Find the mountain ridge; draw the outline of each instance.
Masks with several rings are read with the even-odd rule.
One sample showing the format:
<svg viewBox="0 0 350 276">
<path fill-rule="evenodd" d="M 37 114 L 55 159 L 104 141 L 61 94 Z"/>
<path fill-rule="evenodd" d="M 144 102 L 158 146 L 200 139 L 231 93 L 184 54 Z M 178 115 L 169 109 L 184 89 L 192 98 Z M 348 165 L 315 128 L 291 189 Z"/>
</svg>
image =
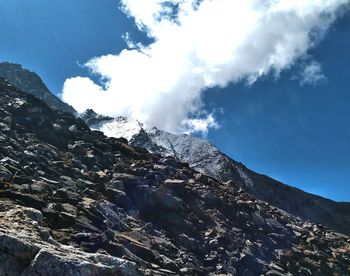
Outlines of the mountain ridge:
<svg viewBox="0 0 350 276">
<path fill-rule="evenodd" d="M 235 184 L 245 189 L 250 194 L 296 216 L 329 226 L 340 232 L 350 234 L 350 203 L 346 202 L 339 203 L 323 197 L 309 193 L 297 188 L 287 185 L 268 176 L 254 172 L 241 163 L 234 160 L 222 152 L 213 145 L 208 142 L 197 137 L 185 134 L 174 134 L 163 131 L 156 128 L 144 128 L 140 123 L 135 120 L 129 120 L 124 117 L 119 117 L 112 120 L 101 120 L 96 124 L 90 126 L 104 132 L 107 136 L 114 137 L 122 137 L 127 138 L 131 145 L 147 149 L 152 152 L 175 157 L 184 162 L 187 162 L 194 169 L 219 181 L 225 181 L 234 180 Z"/>
<path fill-rule="evenodd" d="M 39 75 L 29 70 L 22 67 L 22 65 L 8 62 L 0 62 L 0 76 L 6 79 L 17 87 L 26 92 L 32 94 L 37 97 L 41 99 L 47 103 L 51 106 L 57 109 L 75 114 L 77 113 L 75 109 L 71 106 L 64 102 L 52 93 L 45 84 Z"/>
<path fill-rule="evenodd" d="M 126 140 L 105 136 L 102 132 L 92 130 L 80 119 L 71 114 L 50 108 L 47 104 L 30 94 L 26 93 L 0 78 L 0 222 L 0 275 L 70 275 L 74 276 L 85 275 L 157 275 L 268 275 L 272 276 L 305 275 L 347 275 L 350 271 L 350 238 L 320 225 L 299 219 L 247 194 L 244 190 L 229 182 L 220 182 L 195 171 L 175 158 L 150 153 L 144 149 L 129 145 Z"/>
<path fill-rule="evenodd" d="M 152 152 L 168 156 L 174 156 L 180 160 L 189 163 L 191 167 L 203 173 L 220 181 L 234 180 L 235 184 L 243 188 L 250 194 L 292 214 L 311 221 L 324 224 L 346 234 L 350 234 L 350 203 L 345 202 L 341 203 L 307 193 L 299 189 L 289 186 L 264 175 L 255 172 L 224 154 L 214 146 L 204 140 L 186 135 L 176 135 L 154 128 L 145 130 L 140 122 L 123 117 L 116 120 L 110 117 L 97 114 L 92 110 L 79 115 L 92 128 L 100 129 L 108 136 L 126 137 L 132 145 L 147 149 Z M 0 63 L 0 76 L 3 75 L 16 84 L 23 90 L 43 100 L 55 108 L 77 115 L 76 111 L 51 93 L 38 75 L 28 70 L 24 69 L 21 65 L 9 63 Z"/>
</svg>

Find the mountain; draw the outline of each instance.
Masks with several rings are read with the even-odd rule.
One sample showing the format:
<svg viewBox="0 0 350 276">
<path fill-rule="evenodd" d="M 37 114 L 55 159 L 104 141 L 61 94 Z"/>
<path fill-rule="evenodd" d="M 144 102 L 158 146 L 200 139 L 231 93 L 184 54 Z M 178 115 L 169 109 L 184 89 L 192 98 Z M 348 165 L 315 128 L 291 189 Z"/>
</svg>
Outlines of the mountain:
<svg viewBox="0 0 350 276">
<path fill-rule="evenodd" d="M 175 158 L 152 153 L 127 143 L 126 139 L 109 138 L 99 131 L 92 131 L 82 120 L 69 113 L 54 109 L 33 95 L 24 92 L 0 77 L 0 275 L 70 275 L 74 276 L 119 275 L 331 275 L 350 275 L 350 238 L 320 225 L 299 219 L 248 194 L 232 181 L 221 182 L 197 172 Z"/>
<path fill-rule="evenodd" d="M 121 117 L 114 120 L 110 117 L 99 115 L 90 109 L 80 116 L 90 127 L 102 130 L 107 136 L 118 137 L 123 137 L 129 140 L 132 145 L 144 148 L 152 152 L 175 157 L 184 162 L 189 163 L 192 168 L 220 181 L 227 181 L 232 180 L 250 194 L 296 216 L 326 225 L 342 233 L 350 234 L 350 203 L 339 203 L 320 197 L 306 193 L 300 190 L 281 183 L 266 176 L 254 172 L 222 153 L 217 148 L 206 141 L 192 136 L 171 134 L 155 128 L 145 130 L 140 122 Z M 2 76 L 21 89 L 41 99 L 54 108 L 75 114 L 75 109 L 63 102 L 53 94 L 49 90 L 37 74 L 28 70 L 17 64 L 2 62 L 0 66 L 0 76 Z"/>
<path fill-rule="evenodd" d="M 102 122 L 105 122 L 113 120 L 114 118 L 98 114 L 91 109 L 88 109 L 84 112 L 79 114 L 79 117 L 86 122 L 87 125 L 93 126 L 98 125 Z"/>
<path fill-rule="evenodd" d="M 326 225 L 333 229 L 346 234 L 350 234 L 350 203 L 339 203 L 314 195 L 305 192 L 301 190 L 284 184 L 264 175 L 259 174 L 249 169 L 242 164 L 234 160 L 223 153 L 213 145 L 206 141 L 199 138 L 183 134 L 178 135 L 170 133 L 154 128 L 149 129 L 145 128 L 139 122 L 122 117 L 105 120 L 100 116 L 92 125 L 86 120 L 90 127 L 103 131 L 107 136 L 114 137 L 124 137 L 134 146 L 144 148 L 152 152 L 174 157 L 189 164 L 191 168 L 196 170 L 219 181 L 232 181 L 247 192 L 255 197 L 281 209 L 289 213 L 307 220 Z M 90 111 L 90 120 L 99 116 L 91 111 Z"/>
<path fill-rule="evenodd" d="M 77 113 L 74 108 L 69 105 L 65 103 L 53 94 L 47 87 L 39 76 L 35 73 L 23 68 L 21 65 L 7 62 L 2 62 L 0 65 L 0 77 L 3 77 L 16 86 L 26 92 L 32 94 L 37 97 L 44 101 L 49 105 L 57 109 L 75 114 Z"/>
</svg>

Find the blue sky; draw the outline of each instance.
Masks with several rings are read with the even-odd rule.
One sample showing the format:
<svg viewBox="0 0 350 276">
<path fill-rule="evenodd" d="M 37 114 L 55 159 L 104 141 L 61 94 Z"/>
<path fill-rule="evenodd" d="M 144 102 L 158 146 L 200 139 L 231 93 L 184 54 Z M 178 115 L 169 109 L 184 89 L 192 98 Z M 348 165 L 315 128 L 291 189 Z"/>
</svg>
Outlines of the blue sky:
<svg viewBox="0 0 350 276">
<path fill-rule="evenodd" d="M 222 109 L 224 112 L 215 112 L 216 119 L 221 128 L 209 130 L 207 138 L 227 154 L 256 171 L 273 177 L 283 182 L 322 196 L 341 201 L 350 201 L 350 128 L 348 123 L 350 116 L 350 95 L 349 91 L 350 71 L 350 15 L 347 14 L 335 22 L 319 45 L 308 52 L 322 67 L 326 80 L 316 85 L 300 85 L 300 81 L 294 78 L 300 71 L 298 64 L 282 72 L 278 79 L 270 73 L 250 86 L 243 82 L 232 84 L 223 89 L 213 88 L 201 95 L 205 108 L 209 112 Z M 117 54 L 127 46 L 121 36 L 128 31 L 134 40 L 149 43 L 150 39 L 137 29 L 133 19 L 127 16 L 118 9 L 118 2 L 111 0 L 62 0 L 58 1 L 36 0 L 1 0 L 0 5 L 0 61 L 8 61 L 20 63 L 41 75 L 45 82 L 54 93 L 61 93 L 65 79 L 76 76 L 88 76 L 89 72 L 76 65 L 84 63 L 93 57 L 109 54 Z"/>
</svg>

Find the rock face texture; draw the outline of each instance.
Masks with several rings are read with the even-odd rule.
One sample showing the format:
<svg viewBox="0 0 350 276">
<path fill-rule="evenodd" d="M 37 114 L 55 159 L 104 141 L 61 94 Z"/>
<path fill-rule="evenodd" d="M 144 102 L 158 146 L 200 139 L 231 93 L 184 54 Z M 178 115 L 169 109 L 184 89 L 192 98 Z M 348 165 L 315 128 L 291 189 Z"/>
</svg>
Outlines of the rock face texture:
<svg viewBox="0 0 350 276">
<path fill-rule="evenodd" d="M 17 87 L 26 92 L 32 94 L 45 102 L 52 107 L 64 111 L 76 114 L 75 109 L 61 100 L 52 93 L 50 91 L 39 76 L 35 73 L 23 68 L 22 65 L 5 62 L 0 63 L 0 76 L 6 79 Z"/>
<path fill-rule="evenodd" d="M 87 109 L 86 111 L 80 114 L 79 113 L 79 117 L 85 121 L 87 125 L 92 126 L 97 126 L 104 122 L 110 121 L 114 118 L 98 114 L 91 109 Z"/>
<path fill-rule="evenodd" d="M 66 246 L 55 241 L 51 236 L 49 231 L 42 226 L 43 214 L 36 209 L 15 205 L 11 202 L 2 200 L 0 208 L 0 218 L 1 222 L 0 229 L 0 275 L 101 275 L 142 275 L 139 271 L 134 263 L 113 256 L 102 254 L 94 254 L 82 251 L 71 246 Z"/>
<path fill-rule="evenodd" d="M 189 164 L 191 168 L 220 181 L 227 181 L 232 180 L 250 194 L 296 216 L 326 225 L 342 233 L 350 234 L 350 203 L 339 203 L 307 193 L 250 170 L 240 163 L 220 152 L 217 148 L 206 141 L 189 135 L 176 135 L 155 128 L 146 130 L 139 122 L 122 117 L 114 119 L 110 117 L 97 114 L 92 110 L 88 110 L 79 116 L 92 128 L 103 131 L 109 137 L 124 137 L 134 146 L 144 148 L 152 152 L 174 157 Z M 21 65 L 5 62 L 0 64 L 0 75 L 7 79 L 22 90 L 34 95 L 56 109 L 76 114 L 75 110 L 50 92 L 39 76 L 33 72 L 23 69 Z"/>
<path fill-rule="evenodd" d="M 299 219 L 250 195 L 233 182 L 221 182 L 197 172 L 175 158 L 151 153 L 143 149 L 132 147 L 125 139 L 109 138 L 99 131 L 91 131 L 85 123 L 71 114 L 52 109 L 42 101 L 24 92 L 0 78 L 0 275 L 192 275 L 350 275 L 350 239 L 323 226 Z"/>
<path fill-rule="evenodd" d="M 144 148 L 152 152 L 174 157 L 189 164 L 191 168 L 196 170 L 219 181 L 226 181 L 233 180 L 235 184 L 240 186 L 248 193 L 285 211 L 301 218 L 326 225 L 342 233 L 350 234 L 350 203 L 339 203 L 314 195 L 305 192 L 299 189 L 294 188 L 279 182 L 269 177 L 262 175 L 250 170 L 242 164 L 232 159 L 221 152 L 213 145 L 199 138 L 188 135 L 177 135 L 160 130 L 156 128 L 148 129 L 144 128 L 139 122 L 122 117 L 104 120 L 99 116 L 100 120 L 94 124 L 88 124 L 93 128 L 103 131 L 107 136 L 114 137 L 124 137 L 134 146 Z M 90 112 L 90 116 L 93 116 L 93 112 Z M 96 113 L 94 117 L 99 117 Z"/>
</svg>

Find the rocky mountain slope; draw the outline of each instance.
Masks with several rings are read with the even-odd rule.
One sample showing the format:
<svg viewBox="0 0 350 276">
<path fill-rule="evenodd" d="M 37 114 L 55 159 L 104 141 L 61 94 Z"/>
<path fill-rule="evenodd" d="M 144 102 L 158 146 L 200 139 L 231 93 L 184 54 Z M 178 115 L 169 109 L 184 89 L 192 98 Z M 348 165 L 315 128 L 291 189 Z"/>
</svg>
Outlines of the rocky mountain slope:
<svg viewBox="0 0 350 276">
<path fill-rule="evenodd" d="M 189 135 L 176 135 L 156 129 L 144 129 L 139 122 L 120 117 L 116 119 L 96 114 L 91 109 L 80 116 L 90 127 L 102 130 L 107 136 L 118 137 L 123 137 L 129 140 L 132 145 L 144 148 L 152 152 L 175 157 L 184 162 L 189 163 L 191 167 L 209 176 L 221 181 L 227 181 L 232 180 L 250 194 L 292 214 L 311 221 L 324 224 L 342 233 L 350 234 L 350 203 L 339 203 L 307 193 L 250 170 L 240 163 L 230 158 L 221 152 L 214 146 L 203 140 Z M 76 114 L 75 110 L 50 92 L 38 75 L 25 69 L 21 65 L 9 63 L 0 63 L 0 74 L 21 89 L 30 93 L 41 99 L 54 108 Z"/>
<path fill-rule="evenodd" d="M 262 175 L 250 170 L 242 164 L 232 159 L 221 152 L 214 146 L 206 141 L 189 135 L 176 135 L 155 128 L 149 129 L 144 128 L 140 122 L 122 117 L 114 119 L 102 117 L 90 110 L 81 117 L 93 128 L 103 131 L 107 136 L 114 137 L 122 137 L 127 138 L 131 145 L 147 149 L 152 152 L 175 157 L 182 161 L 187 163 L 194 169 L 219 181 L 227 181 L 232 180 L 250 194 L 279 208 L 289 213 L 314 222 L 323 224 L 343 233 L 350 234 L 350 203 L 339 203 L 314 195 L 305 192 L 279 182 L 269 177 Z"/>
<path fill-rule="evenodd" d="M 28 93 L 30 93 L 46 102 L 49 105 L 57 109 L 75 114 L 77 113 L 74 108 L 69 105 L 65 103 L 53 94 L 47 87 L 39 76 L 35 73 L 23 68 L 21 65 L 7 62 L 2 62 L 0 65 L 0 76 L 8 80 L 19 88 Z"/>
<path fill-rule="evenodd" d="M 350 275 L 350 238 L 330 230 L 323 226 L 296 218 L 246 193 L 232 182 L 221 182 L 197 172 L 175 158 L 150 153 L 145 150 L 128 145 L 126 139 L 108 138 L 100 131 L 91 131 L 85 123 L 71 114 L 52 109 L 42 101 L 29 94 L 24 93 L 6 81 L 0 80 L 0 275 L 262 275 Z"/>
</svg>

